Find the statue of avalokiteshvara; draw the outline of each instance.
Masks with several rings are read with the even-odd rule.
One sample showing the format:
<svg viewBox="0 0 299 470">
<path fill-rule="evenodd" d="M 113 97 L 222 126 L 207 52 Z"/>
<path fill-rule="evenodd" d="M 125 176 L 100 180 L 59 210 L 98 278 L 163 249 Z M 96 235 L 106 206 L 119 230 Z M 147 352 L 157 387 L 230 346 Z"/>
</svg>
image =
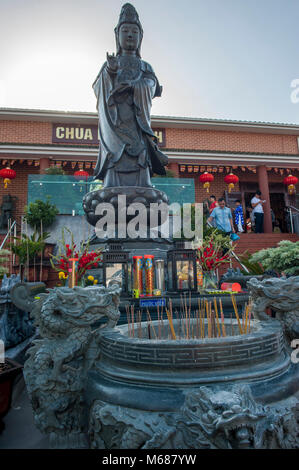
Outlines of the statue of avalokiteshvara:
<svg viewBox="0 0 299 470">
<path fill-rule="evenodd" d="M 104 188 L 124 186 L 152 187 L 150 178 L 153 174 L 164 175 L 168 159 L 159 149 L 157 145 L 157 140 L 150 126 L 150 114 L 153 97 L 161 96 L 162 89 L 154 72 L 151 65 L 141 59 L 140 53 L 143 31 L 138 15 L 134 7 L 127 3 L 122 8 L 118 24 L 115 29 L 116 42 L 117 48 L 116 55 L 107 53 L 107 59 L 100 71 L 94 83 L 93 88 L 97 98 L 97 106 L 99 118 L 99 136 L 100 140 L 99 155 L 94 174 L 95 178 L 104 180 Z"/>
</svg>

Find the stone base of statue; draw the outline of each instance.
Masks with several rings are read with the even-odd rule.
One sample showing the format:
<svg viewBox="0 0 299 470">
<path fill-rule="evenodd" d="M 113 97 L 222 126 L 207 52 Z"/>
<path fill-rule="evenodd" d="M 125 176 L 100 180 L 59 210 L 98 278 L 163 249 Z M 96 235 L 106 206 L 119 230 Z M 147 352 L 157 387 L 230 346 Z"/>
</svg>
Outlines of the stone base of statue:
<svg viewBox="0 0 299 470">
<path fill-rule="evenodd" d="M 83 200 L 83 207 L 86 214 L 87 221 L 93 226 L 96 226 L 97 222 L 103 217 L 99 204 L 111 204 L 115 210 L 115 222 L 117 222 L 122 216 L 127 223 L 135 214 L 129 215 L 126 213 L 129 206 L 136 203 L 143 204 L 148 212 L 151 204 L 159 204 L 163 203 L 168 204 L 168 198 L 165 193 L 152 187 L 122 186 L 118 187 L 109 187 L 88 193 Z"/>
</svg>

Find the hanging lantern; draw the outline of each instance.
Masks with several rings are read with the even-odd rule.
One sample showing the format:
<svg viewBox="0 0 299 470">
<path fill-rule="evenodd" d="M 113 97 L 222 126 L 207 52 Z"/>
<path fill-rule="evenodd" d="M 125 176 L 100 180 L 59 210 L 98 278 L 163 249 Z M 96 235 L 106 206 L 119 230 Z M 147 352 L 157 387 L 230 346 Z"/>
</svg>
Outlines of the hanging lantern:
<svg viewBox="0 0 299 470">
<path fill-rule="evenodd" d="M 12 182 L 10 181 L 16 178 L 16 171 L 8 167 L 7 168 L 0 170 L 0 177 L 4 179 L 4 188 L 7 189 L 8 185 L 9 184 Z"/>
<path fill-rule="evenodd" d="M 83 170 L 79 170 L 74 173 L 74 177 L 79 181 L 80 185 L 80 192 L 82 192 L 82 183 L 84 187 L 84 182 L 86 183 L 89 176 L 89 173 Z"/>
<path fill-rule="evenodd" d="M 75 178 L 80 181 L 81 180 L 85 180 L 86 182 L 89 176 L 89 173 L 83 170 L 79 170 L 75 172 L 74 175 Z"/>
<path fill-rule="evenodd" d="M 199 179 L 202 184 L 203 182 L 203 187 L 208 190 L 206 191 L 209 192 L 210 184 L 210 183 L 214 181 L 214 176 L 210 173 L 206 172 L 202 174 Z"/>
<path fill-rule="evenodd" d="M 298 178 L 294 176 L 290 175 L 286 177 L 285 177 L 283 181 L 284 184 L 287 185 L 288 189 L 288 194 L 291 195 L 295 194 L 296 190 L 296 188 L 295 187 L 298 182 Z"/>
<path fill-rule="evenodd" d="M 229 173 L 229 174 L 225 176 L 224 181 L 228 184 L 229 192 L 230 194 L 232 190 L 233 188 L 234 190 L 235 184 L 237 184 L 239 181 L 239 177 L 233 174 L 234 173 Z"/>
</svg>

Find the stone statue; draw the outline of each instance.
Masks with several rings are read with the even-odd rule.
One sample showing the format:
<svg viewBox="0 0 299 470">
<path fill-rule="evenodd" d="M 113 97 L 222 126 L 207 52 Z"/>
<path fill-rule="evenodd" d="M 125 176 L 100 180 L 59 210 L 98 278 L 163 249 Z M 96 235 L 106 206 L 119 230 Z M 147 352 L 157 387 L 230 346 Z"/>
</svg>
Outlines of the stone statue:
<svg viewBox="0 0 299 470">
<path fill-rule="evenodd" d="M 9 219 L 12 219 L 12 215 L 17 198 L 12 196 L 9 194 L 3 196 L 2 204 L 0 208 L 1 208 L 0 221 L 0 230 L 2 229 L 6 230 L 8 229 L 8 225 Z"/>
<path fill-rule="evenodd" d="M 117 48 L 116 55 L 107 55 L 107 59 L 100 71 L 94 83 L 93 88 L 97 98 L 97 107 L 99 115 L 99 127 L 100 143 L 99 156 L 95 172 L 95 177 L 104 180 L 104 187 L 131 186 L 152 187 L 150 177 L 154 173 L 161 175 L 166 175 L 164 166 L 168 163 L 167 157 L 160 151 L 157 145 L 157 140 L 150 126 L 150 115 L 152 99 L 157 96 L 161 96 L 161 87 L 151 66 L 141 59 L 140 53 L 143 31 L 138 15 L 134 7 L 127 2 L 122 8 L 118 24 L 115 29 L 116 43 Z"/>
<path fill-rule="evenodd" d="M 297 338 L 299 334 L 299 276 L 293 276 L 289 278 L 273 278 L 260 281 L 254 278 L 251 279 L 247 284 L 253 303 L 253 312 L 256 319 L 264 321 L 271 321 L 271 318 L 265 312 L 265 308 L 272 308 L 276 313 L 276 317 L 282 324 L 284 331 L 285 337 L 288 343 Z"/>
<path fill-rule="evenodd" d="M 110 203 L 118 210 L 118 195 L 126 196 L 127 206 L 133 203 L 142 203 L 148 208 L 151 203 L 168 203 L 168 199 L 165 193 L 154 188 L 150 179 L 153 174 L 164 175 L 168 159 L 158 148 L 157 139 L 151 128 L 150 118 L 152 99 L 161 96 L 162 89 L 150 64 L 142 60 L 140 54 L 143 31 L 137 12 L 131 4 L 127 3 L 122 8 L 118 24 L 115 29 L 116 43 L 116 55 L 107 53 L 107 60 L 102 67 L 93 85 L 94 92 L 97 98 L 97 106 L 99 118 L 99 155 L 94 174 L 95 178 L 103 180 L 103 186 L 101 190 L 88 193 L 83 200 L 83 206 L 88 222 L 95 226 L 100 217 L 96 215 L 96 208 L 99 203 Z"/>
<path fill-rule="evenodd" d="M 41 294 L 35 302 L 31 314 L 35 321 L 35 325 L 39 327 L 40 339 L 33 341 L 34 346 L 29 349 L 29 357 L 24 366 L 24 377 L 33 410 L 36 425 L 44 433 L 50 435 L 50 448 L 83 448 L 87 446 L 84 431 L 84 402 L 83 395 L 88 371 L 99 354 L 99 348 L 98 344 L 100 332 L 105 328 L 111 328 L 115 326 L 120 315 L 118 310 L 120 289 L 114 286 L 110 288 L 100 287 L 91 287 L 59 288 L 51 289 L 48 294 Z M 98 324 L 104 318 L 104 323 Z"/>
<path fill-rule="evenodd" d="M 12 274 L 10 277 L 4 275 L 0 289 L 0 338 L 4 341 L 6 349 L 16 346 L 34 334 L 35 329 L 29 315 L 30 307 L 28 306 L 32 304 L 32 299 L 30 296 L 30 288 L 26 289 L 27 283 L 22 283 L 19 275 Z M 44 284 L 40 284 L 40 287 L 45 286 Z M 33 283 L 31 283 L 32 288 Z"/>
</svg>

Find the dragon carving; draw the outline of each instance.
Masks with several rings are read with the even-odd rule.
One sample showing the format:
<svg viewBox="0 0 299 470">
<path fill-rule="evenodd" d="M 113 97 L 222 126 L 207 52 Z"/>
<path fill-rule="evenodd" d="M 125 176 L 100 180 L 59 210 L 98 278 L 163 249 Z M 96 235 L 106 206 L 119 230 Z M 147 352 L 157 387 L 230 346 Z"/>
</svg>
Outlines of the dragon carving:
<svg viewBox="0 0 299 470">
<path fill-rule="evenodd" d="M 248 385 L 236 385 L 228 389 L 202 387 L 198 390 L 187 393 L 183 407 L 176 413 L 165 413 L 151 412 L 133 409 L 107 404 L 100 401 L 95 401 L 90 411 L 89 430 L 91 448 L 102 449 L 231 449 L 256 448 L 254 449 L 293 448 L 298 448 L 298 428 L 294 412 L 291 406 L 264 407 L 255 401 Z"/>
<path fill-rule="evenodd" d="M 41 294 L 34 304 L 31 314 L 39 331 L 41 338 L 34 341 L 34 346 L 29 349 L 29 357 L 24 366 L 24 376 L 33 409 L 36 425 L 43 432 L 50 435 L 50 446 L 57 448 L 78 448 L 86 446 L 85 437 L 83 430 L 84 424 L 83 413 L 84 409 L 83 394 L 88 371 L 99 354 L 98 342 L 102 328 L 111 328 L 115 326 L 120 314 L 118 308 L 120 291 L 119 287 L 114 286 L 110 288 L 101 287 L 73 288 L 57 288 L 50 290 L 49 294 Z M 107 317 L 106 323 L 99 325 L 99 321 Z"/>
<path fill-rule="evenodd" d="M 299 337 L 299 276 L 286 278 L 273 278 L 262 281 L 259 281 L 253 278 L 247 283 L 253 303 L 252 307 L 255 318 L 259 320 L 272 320 L 265 312 L 265 308 L 272 308 L 276 313 L 276 317 L 282 324 L 287 342 L 289 342 Z"/>
</svg>

